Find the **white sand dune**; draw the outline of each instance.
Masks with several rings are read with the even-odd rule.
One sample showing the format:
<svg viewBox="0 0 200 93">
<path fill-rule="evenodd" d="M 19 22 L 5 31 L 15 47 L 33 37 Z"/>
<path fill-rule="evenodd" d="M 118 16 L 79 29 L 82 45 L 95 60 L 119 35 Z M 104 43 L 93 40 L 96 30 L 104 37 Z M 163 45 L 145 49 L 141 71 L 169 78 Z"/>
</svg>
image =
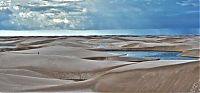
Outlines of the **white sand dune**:
<svg viewBox="0 0 200 93">
<path fill-rule="evenodd" d="M 32 71 L 25 69 L 0 69 L 0 73 L 8 74 L 17 75 L 24 76 L 37 77 L 43 78 L 47 78 L 49 77 L 43 74 Z"/>
<path fill-rule="evenodd" d="M 106 61 L 100 62 L 102 61 L 95 61 L 80 59 L 75 58 L 71 57 L 58 56 L 42 55 L 24 54 L 19 54 L 5 53 L 0 55 L 0 67 L 3 68 L 24 68 L 28 67 L 44 69 L 51 71 L 55 71 L 70 72 L 85 72 L 100 71 L 106 69 L 108 69 L 125 65 L 129 64 L 133 64 L 134 63 L 124 62 L 120 62 Z"/>
<path fill-rule="evenodd" d="M 4 39 L 0 39 L 1 42 L 6 43 L 11 43 L 20 40 L 25 40 L 22 42 L 17 44 L 22 45 L 21 49 L 29 49 L 24 46 L 44 46 L 41 48 L 0 53 L 0 91 L 5 92 L 68 92 L 72 93 L 83 92 L 111 92 L 150 93 L 148 92 L 157 93 L 166 93 L 173 92 L 171 93 L 182 92 L 200 92 L 194 85 L 199 84 L 200 62 L 199 60 L 162 60 L 144 61 L 139 63 L 127 62 L 127 60 L 141 60 L 139 59 L 124 57 L 117 57 L 120 55 L 115 55 L 104 52 L 100 52 L 88 50 L 87 49 L 92 49 L 102 44 L 106 45 L 105 49 L 138 49 L 160 51 L 178 51 L 182 52 L 182 56 L 198 56 L 199 50 L 199 36 L 188 36 L 184 37 L 176 36 L 132 36 L 125 37 L 122 36 L 90 37 L 20 37 L 12 39 L 13 38 Z M 96 60 L 99 58 L 106 58 L 106 60 Z M 85 58 L 94 58 L 94 60 L 89 60 Z"/>
<path fill-rule="evenodd" d="M 114 56 L 114 55 L 103 52 L 99 52 L 88 50 L 81 48 L 73 47 L 57 46 L 48 46 L 50 47 L 46 47 L 35 49 L 26 50 L 20 51 L 15 51 L 15 53 L 23 53 L 34 54 L 38 54 L 39 51 L 40 55 L 58 55 L 63 56 L 76 57 L 80 58 L 93 57 L 101 57 Z"/>
<path fill-rule="evenodd" d="M 7 42 L 11 41 L 11 42 L 20 40 L 20 38 L 16 37 L 8 38 L 10 37 L 3 37 L 5 38 L 1 37 L 0 40 L 0 42 L 5 42 L 9 41 Z"/>
<path fill-rule="evenodd" d="M 165 39 L 165 36 L 164 38 L 160 37 L 147 37 L 143 36 L 137 37 L 125 37 L 119 36 L 121 37 L 115 37 L 114 39 L 128 41 L 137 41 L 150 42 L 156 42 L 160 40 Z"/>
<path fill-rule="evenodd" d="M 165 42 L 178 43 L 182 42 L 186 42 L 191 40 L 191 38 L 179 37 L 169 37 L 165 38 L 161 40 L 158 41 Z"/>
<path fill-rule="evenodd" d="M 105 75 L 98 79 L 96 83 L 95 84 L 94 91 L 109 92 L 122 92 L 141 93 L 186 93 L 190 92 L 194 93 L 198 93 L 200 92 L 198 87 L 194 87 L 200 83 L 199 78 L 200 66 L 200 62 L 192 62 L 190 63 L 173 65 L 171 66 L 165 66 L 152 68 L 144 69 L 133 70 L 122 72 L 114 73 L 110 73 Z"/>
<path fill-rule="evenodd" d="M 18 91 L 33 90 L 43 88 L 47 88 L 53 86 L 60 86 L 66 84 L 67 81 L 59 80 L 57 82 L 57 79 L 53 80 L 42 76 L 47 76 L 40 73 L 35 72 L 26 70 L 21 70 L 24 69 L 34 69 L 32 68 L 40 69 L 40 71 L 45 70 L 51 72 L 55 71 L 66 72 L 94 72 L 98 71 L 107 70 L 121 66 L 129 64 L 133 64 L 134 63 L 118 62 L 111 62 L 113 61 L 108 62 L 104 62 L 92 61 L 74 58 L 70 57 L 57 56 L 37 55 L 29 54 L 25 54 L 5 53 L 1 53 L 0 58 L 0 68 L 4 68 L 5 69 L 0 69 L 0 87 L 1 85 L 0 91 Z M 3 80 L 6 79 L 7 81 Z"/>
<path fill-rule="evenodd" d="M 178 44 L 164 43 L 154 43 L 150 42 L 152 43 L 147 42 L 135 41 L 131 41 L 127 43 L 128 44 L 121 47 L 126 48 L 146 48 L 150 47 L 163 46 L 173 46 Z"/>
<path fill-rule="evenodd" d="M 198 57 L 200 58 L 200 49 L 190 49 L 192 50 L 187 50 L 182 52 L 180 55 L 183 56 Z"/>
<path fill-rule="evenodd" d="M 95 45 L 92 44 L 84 43 L 86 41 L 79 42 L 75 42 L 69 41 L 66 39 L 67 40 L 63 39 L 65 40 L 61 39 L 63 40 L 57 40 L 50 43 L 48 45 L 52 46 L 55 45 L 59 45 L 69 47 L 77 47 L 86 48 L 90 48 Z"/>
<path fill-rule="evenodd" d="M 50 38 L 42 37 L 36 37 L 38 38 L 32 37 L 33 38 L 29 37 L 31 38 L 26 39 L 28 38 L 22 38 L 23 41 L 19 43 L 22 44 L 30 44 L 36 42 L 43 42 L 49 40 L 56 40 L 54 38 Z"/>
<path fill-rule="evenodd" d="M 123 62 L 114 62 L 110 61 L 106 62 L 92 61 L 81 59 L 69 57 L 57 56 L 38 55 L 30 54 L 25 54 L 5 53 L 1 53 L 0 58 L 0 87 L 1 85 L 0 91 L 18 91 L 33 90 L 42 88 L 46 88 L 54 86 L 59 86 L 64 85 L 69 82 L 68 81 L 56 79 L 48 78 L 41 72 L 46 71 L 47 71 L 51 74 L 55 71 L 68 73 L 75 72 L 79 72 L 77 73 L 86 72 L 95 72 L 107 70 L 118 67 L 130 64 L 134 64 L 133 63 Z M 34 70 L 32 69 L 37 69 L 38 72 L 31 71 L 29 70 Z M 69 85 L 71 86 L 71 82 Z"/>
<path fill-rule="evenodd" d="M 81 37 L 83 38 L 79 37 L 66 37 L 68 38 L 64 37 L 66 38 L 58 39 L 56 40 L 48 44 L 48 45 L 52 46 L 53 45 L 59 45 L 69 47 L 76 47 L 85 48 L 89 48 L 93 46 L 95 44 L 87 43 L 88 39 Z"/>
<path fill-rule="evenodd" d="M 26 76 L 16 75 L 8 74 L 4 74 L 0 73 L 0 91 L 4 92 L 8 91 L 6 92 L 13 92 L 27 90 L 41 88 L 56 86 L 65 84 L 70 83 L 74 82 L 73 81 L 67 80 L 51 79 L 43 78 L 32 77 Z"/>
<path fill-rule="evenodd" d="M 159 42 L 157 45 L 153 44 L 145 44 L 131 45 L 126 48 L 131 49 L 145 50 L 160 51 L 181 51 L 179 52 L 187 50 L 192 48 L 192 45 L 184 44 L 174 44 L 166 45 L 162 45 L 162 42 L 160 46 L 159 44 Z M 125 48 L 127 47 L 123 48 L 121 49 L 127 49 Z"/>
<path fill-rule="evenodd" d="M 106 92 L 134 92 L 147 93 L 151 92 L 155 93 L 166 92 L 188 92 L 192 90 L 192 86 L 199 80 L 199 61 L 194 63 L 191 59 L 190 61 L 181 62 L 181 61 L 176 63 L 174 60 L 175 64 L 171 62 L 162 64 L 156 66 L 148 65 L 141 66 L 138 68 L 129 68 L 129 70 L 125 70 L 123 67 L 119 68 L 116 68 L 116 69 L 112 71 L 108 71 L 107 73 L 103 74 L 98 77 L 88 80 L 82 82 L 78 82 L 49 87 L 43 88 L 34 89 L 25 91 L 41 91 L 45 92 L 52 91 L 83 91 L 88 90 L 86 91 Z M 146 62 L 142 64 L 148 64 Z"/>
<path fill-rule="evenodd" d="M 161 51 L 180 51 L 180 52 L 195 48 L 199 48 L 199 40 L 198 36 L 187 36 L 183 37 L 175 36 L 167 36 L 149 37 L 141 36 L 139 37 L 114 37 L 114 39 L 121 40 L 123 41 L 119 42 L 114 42 L 112 43 L 112 47 L 108 46 L 110 47 L 105 48 L 105 50 L 128 50 L 144 50 Z"/>
<path fill-rule="evenodd" d="M 111 43 L 122 42 L 122 40 L 118 40 L 110 38 L 106 39 L 91 39 L 87 41 L 93 44 L 97 44 L 106 43 Z"/>
<path fill-rule="evenodd" d="M 138 69 L 145 69 L 158 67 L 165 66 L 171 66 L 169 65 L 173 66 L 172 65 L 182 64 L 190 62 L 194 62 L 198 60 L 157 60 L 155 61 L 149 61 L 141 62 L 136 64 L 132 64 L 125 66 L 110 70 L 111 71 L 105 72 L 108 73 L 113 73 L 126 71 Z"/>
<path fill-rule="evenodd" d="M 5 45 L 13 45 L 17 43 L 21 42 L 21 40 L 17 40 L 13 41 L 0 41 L 0 44 Z"/>
</svg>

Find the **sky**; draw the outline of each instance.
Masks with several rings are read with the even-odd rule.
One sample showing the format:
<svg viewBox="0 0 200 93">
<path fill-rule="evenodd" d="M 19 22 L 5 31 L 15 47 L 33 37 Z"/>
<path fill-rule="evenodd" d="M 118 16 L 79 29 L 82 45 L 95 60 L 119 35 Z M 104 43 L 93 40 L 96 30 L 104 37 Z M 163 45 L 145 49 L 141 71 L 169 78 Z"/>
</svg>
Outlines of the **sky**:
<svg viewBox="0 0 200 93">
<path fill-rule="evenodd" d="M 0 30 L 68 30 L 68 29 L 72 30 L 76 29 L 83 30 L 88 30 L 93 29 L 91 30 L 116 29 L 180 29 L 195 29 L 195 28 L 199 29 L 199 0 L 0 0 Z"/>
</svg>

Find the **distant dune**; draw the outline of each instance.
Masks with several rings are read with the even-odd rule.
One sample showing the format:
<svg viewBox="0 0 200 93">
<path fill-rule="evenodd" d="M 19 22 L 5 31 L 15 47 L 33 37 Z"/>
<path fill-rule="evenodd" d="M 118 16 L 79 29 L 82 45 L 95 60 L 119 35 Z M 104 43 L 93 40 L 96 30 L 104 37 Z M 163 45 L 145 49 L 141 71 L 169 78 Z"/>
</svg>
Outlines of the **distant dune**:
<svg viewBox="0 0 200 93">
<path fill-rule="evenodd" d="M 196 57 L 200 57 L 200 49 L 190 49 L 192 50 L 187 50 L 181 53 L 180 55 L 183 56 L 187 56 Z"/>
</svg>

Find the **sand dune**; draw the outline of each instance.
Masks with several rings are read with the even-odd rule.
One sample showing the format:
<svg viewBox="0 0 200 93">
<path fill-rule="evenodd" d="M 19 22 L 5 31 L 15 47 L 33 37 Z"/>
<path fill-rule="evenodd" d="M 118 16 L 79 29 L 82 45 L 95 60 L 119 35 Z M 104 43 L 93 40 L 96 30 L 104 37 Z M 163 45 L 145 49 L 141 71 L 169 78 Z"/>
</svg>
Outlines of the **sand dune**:
<svg viewBox="0 0 200 93">
<path fill-rule="evenodd" d="M 11 42 L 20 40 L 20 38 L 18 37 L 11 37 L 13 38 L 9 37 L 1 37 L 0 40 L 0 42 L 4 42 L 11 41 Z"/>
<path fill-rule="evenodd" d="M 14 41 L 0 41 L 0 45 L 14 45 L 22 41 L 20 40 L 16 40 Z"/>
<path fill-rule="evenodd" d="M 160 40 L 165 39 L 165 38 L 153 36 L 153 37 L 139 36 L 134 36 L 136 37 L 132 36 L 128 37 L 124 37 L 120 36 L 122 37 L 114 37 L 114 39 L 128 41 L 137 41 L 150 42 L 158 42 L 158 40 Z"/>
<path fill-rule="evenodd" d="M 190 49 L 192 50 L 187 50 L 182 52 L 180 55 L 183 56 L 198 57 L 200 57 L 200 49 Z"/>
<path fill-rule="evenodd" d="M 110 38 L 106 39 L 91 39 L 87 42 L 89 42 L 93 44 L 97 44 L 106 43 L 110 43 L 123 42 L 121 40 L 111 39 L 113 38 Z"/>
<path fill-rule="evenodd" d="M 53 86 L 64 85 L 62 84 L 71 83 L 74 81 L 66 80 L 52 79 L 42 78 L 32 77 L 26 76 L 16 75 L 8 74 L 4 74 L 0 73 L 0 91 L 7 92 L 5 91 L 10 92 L 14 91 L 13 92 L 33 89 L 42 88 Z"/>
<path fill-rule="evenodd" d="M 64 37 L 66 38 L 58 39 L 48 44 L 49 45 L 59 45 L 69 47 L 75 47 L 86 48 L 90 48 L 94 46 L 96 44 L 88 43 L 89 39 L 87 39 L 91 37 L 86 38 L 88 37 L 66 37 L 68 38 Z"/>
<path fill-rule="evenodd" d="M 64 40 L 57 40 L 55 41 L 48 44 L 48 45 L 52 46 L 57 45 L 69 47 L 77 47 L 86 48 L 90 48 L 94 46 L 93 44 L 89 44 L 81 42 L 75 42 Z"/>
<path fill-rule="evenodd" d="M 183 64 L 191 62 L 194 62 L 198 60 L 157 60 L 155 61 L 147 61 L 135 64 L 132 64 L 125 66 L 110 70 L 111 71 L 105 72 L 108 73 L 114 73 L 127 71 L 139 69 L 145 69 L 158 67 L 165 66 L 170 66 L 179 64 Z"/>
<path fill-rule="evenodd" d="M 199 70 L 200 66 L 199 64 L 200 62 L 191 62 L 193 63 L 182 64 L 170 66 L 158 67 L 147 69 L 133 70 L 124 72 L 116 73 L 112 73 L 105 75 L 99 79 L 95 85 L 94 89 L 95 91 L 110 92 L 133 92 L 148 93 L 146 92 L 159 93 L 163 92 L 165 93 L 174 92 L 172 93 L 179 92 L 186 92 L 197 91 L 195 92 L 199 91 L 197 87 L 197 89 L 192 89 L 195 83 L 197 83 L 198 85 L 199 79 Z"/>
<path fill-rule="evenodd" d="M 81 82 L 78 82 L 67 84 L 43 88 L 28 90 L 26 91 L 41 91 L 45 92 L 50 91 L 87 91 L 106 92 L 134 92 L 147 93 L 151 92 L 155 93 L 166 92 L 184 92 L 197 91 L 197 89 L 192 89 L 193 85 L 193 84 L 198 83 L 199 79 L 199 67 L 200 69 L 199 61 L 193 62 L 194 61 L 188 62 L 181 62 L 181 61 L 175 64 L 171 62 L 164 64 L 160 63 L 160 65 L 154 66 L 148 66 L 148 65 L 135 68 L 128 68 L 132 70 L 126 70 L 122 68 L 124 67 L 114 69 L 113 71 L 110 71 L 95 78 Z M 146 62 L 142 64 L 148 64 L 148 62 Z M 153 61 L 151 64 L 153 65 Z"/>
<path fill-rule="evenodd" d="M 99 47 L 104 50 L 142 50 L 165 51 L 178 51 L 183 53 L 179 54 L 183 56 L 199 57 L 199 36 L 123 36 L 89 36 L 87 37 L 14 37 L 0 38 L 0 43 L 7 44 L 12 43 L 18 46 L 23 45 L 19 48 L 7 49 L 5 48 L 1 49 L 0 58 L 0 91 L 5 92 L 68 92 L 72 93 L 85 92 L 115 92 L 146 93 L 153 92 L 151 93 L 187 92 L 196 93 L 200 92 L 196 86 L 196 85 L 200 84 L 199 76 L 200 70 L 200 63 L 199 59 L 193 60 L 154 60 L 146 58 L 132 58 L 122 55 L 116 55 L 103 51 L 91 51 L 94 50 L 100 50 Z M 21 42 L 15 42 L 17 41 L 23 41 Z M 127 62 L 129 61 L 135 61 L 133 62 Z"/>
<path fill-rule="evenodd" d="M 0 57 L 0 67 L 5 68 L 23 67 L 31 67 L 42 68 L 50 70 L 71 72 L 85 72 L 96 71 L 122 65 L 132 64 L 134 63 L 124 62 L 111 62 L 113 61 L 105 62 L 93 61 L 89 60 L 79 59 L 71 57 L 55 56 L 38 55 L 28 54 L 2 54 Z"/>
<path fill-rule="evenodd" d="M 20 51 L 15 51 L 15 53 L 19 53 L 32 54 L 38 54 L 39 51 L 40 55 L 58 55 L 63 56 L 76 57 L 80 58 L 93 57 L 101 57 L 114 56 L 114 55 L 103 52 L 97 52 L 88 50 L 81 48 L 70 47 L 60 46 L 49 46 L 51 47 L 46 47 L 35 49 L 26 50 Z"/>
<path fill-rule="evenodd" d="M 146 42 L 130 42 L 131 43 L 123 46 L 122 46 L 122 48 L 149 48 L 149 47 L 156 47 L 156 46 L 174 46 L 175 44 L 171 44 L 171 43 L 146 43 Z M 176 45 L 177 45 L 177 44 Z"/>
<path fill-rule="evenodd" d="M 37 44 L 41 44 L 50 42 L 56 40 L 55 38 L 51 38 L 41 37 L 34 38 L 36 37 L 32 37 L 32 38 L 25 39 L 27 38 L 22 39 L 23 41 L 19 43 L 22 44 L 30 44 L 28 45 Z"/>
<path fill-rule="evenodd" d="M 32 71 L 25 69 L 0 69 L 0 73 L 4 74 L 8 74 L 17 75 L 24 76 L 37 77 L 43 78 L 47 78 L 49 77 L 43 74 Z"/>
<path fill-rule="evenodd" d="M 161 40 L 158 41 L 163 42 L 165 42 L 178 43 L 186 42 L 191 40 L 191 38 L 177 37 L 167 37 L 169 38 L 165 38 Z"/>
<path fill-rule="evenodd" d="M 199 36 L 183 36 L 185 37 L 177 36 L 154 36 L 150 37 L 146 36 L 128 37 L 124 37 L 120 36 L 121 37 L 113 37 L 114 39 L 121 40 L 121 42 L 115 42 L 111 43 L 112 47 L 109 44 L 108 47 L 92 49 L 93 50 L 107 51 L 112 50 L 136 50 L 153 51 L 176 51 L 181 52 L 195 48 L 199 48 Z"/>
<path fill-rule="evenodd" d="M 91 78 L 97 73 L 118 67 L 130 64 L 135 64 L 132 62 L 128 63 L 130 62 L 105 61 L 96 61 L 81 59 L 71 57 L 57 56 L 53 55 L 53 56 L 42 55 L 26 54 L 22 54 L 4 53 L 6 54 L 1 54 L 0 59 L 0 68 L 9 69 L 25 69 L 40 73 L 41 73 L 54 78 L 67 79 L 86 79 Z"/>
</svg>

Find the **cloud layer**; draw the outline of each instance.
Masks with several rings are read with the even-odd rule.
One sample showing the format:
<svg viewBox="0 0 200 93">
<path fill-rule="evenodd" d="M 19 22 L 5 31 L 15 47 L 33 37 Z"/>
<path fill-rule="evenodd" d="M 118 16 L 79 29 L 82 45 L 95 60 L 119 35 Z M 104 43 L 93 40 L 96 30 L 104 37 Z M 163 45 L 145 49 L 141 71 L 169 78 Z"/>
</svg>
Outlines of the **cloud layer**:
<svg viewBox="0 0 200 93">
<path fill-rule="evenodd" d="M 119 29 L 150 28 L 157 28 L 155 29 L 162 28 L 199 28 L 199 0 L 0 0 L 0 29 L 17 30 L 21 30 L 50 29 Z"/>
</svg>

